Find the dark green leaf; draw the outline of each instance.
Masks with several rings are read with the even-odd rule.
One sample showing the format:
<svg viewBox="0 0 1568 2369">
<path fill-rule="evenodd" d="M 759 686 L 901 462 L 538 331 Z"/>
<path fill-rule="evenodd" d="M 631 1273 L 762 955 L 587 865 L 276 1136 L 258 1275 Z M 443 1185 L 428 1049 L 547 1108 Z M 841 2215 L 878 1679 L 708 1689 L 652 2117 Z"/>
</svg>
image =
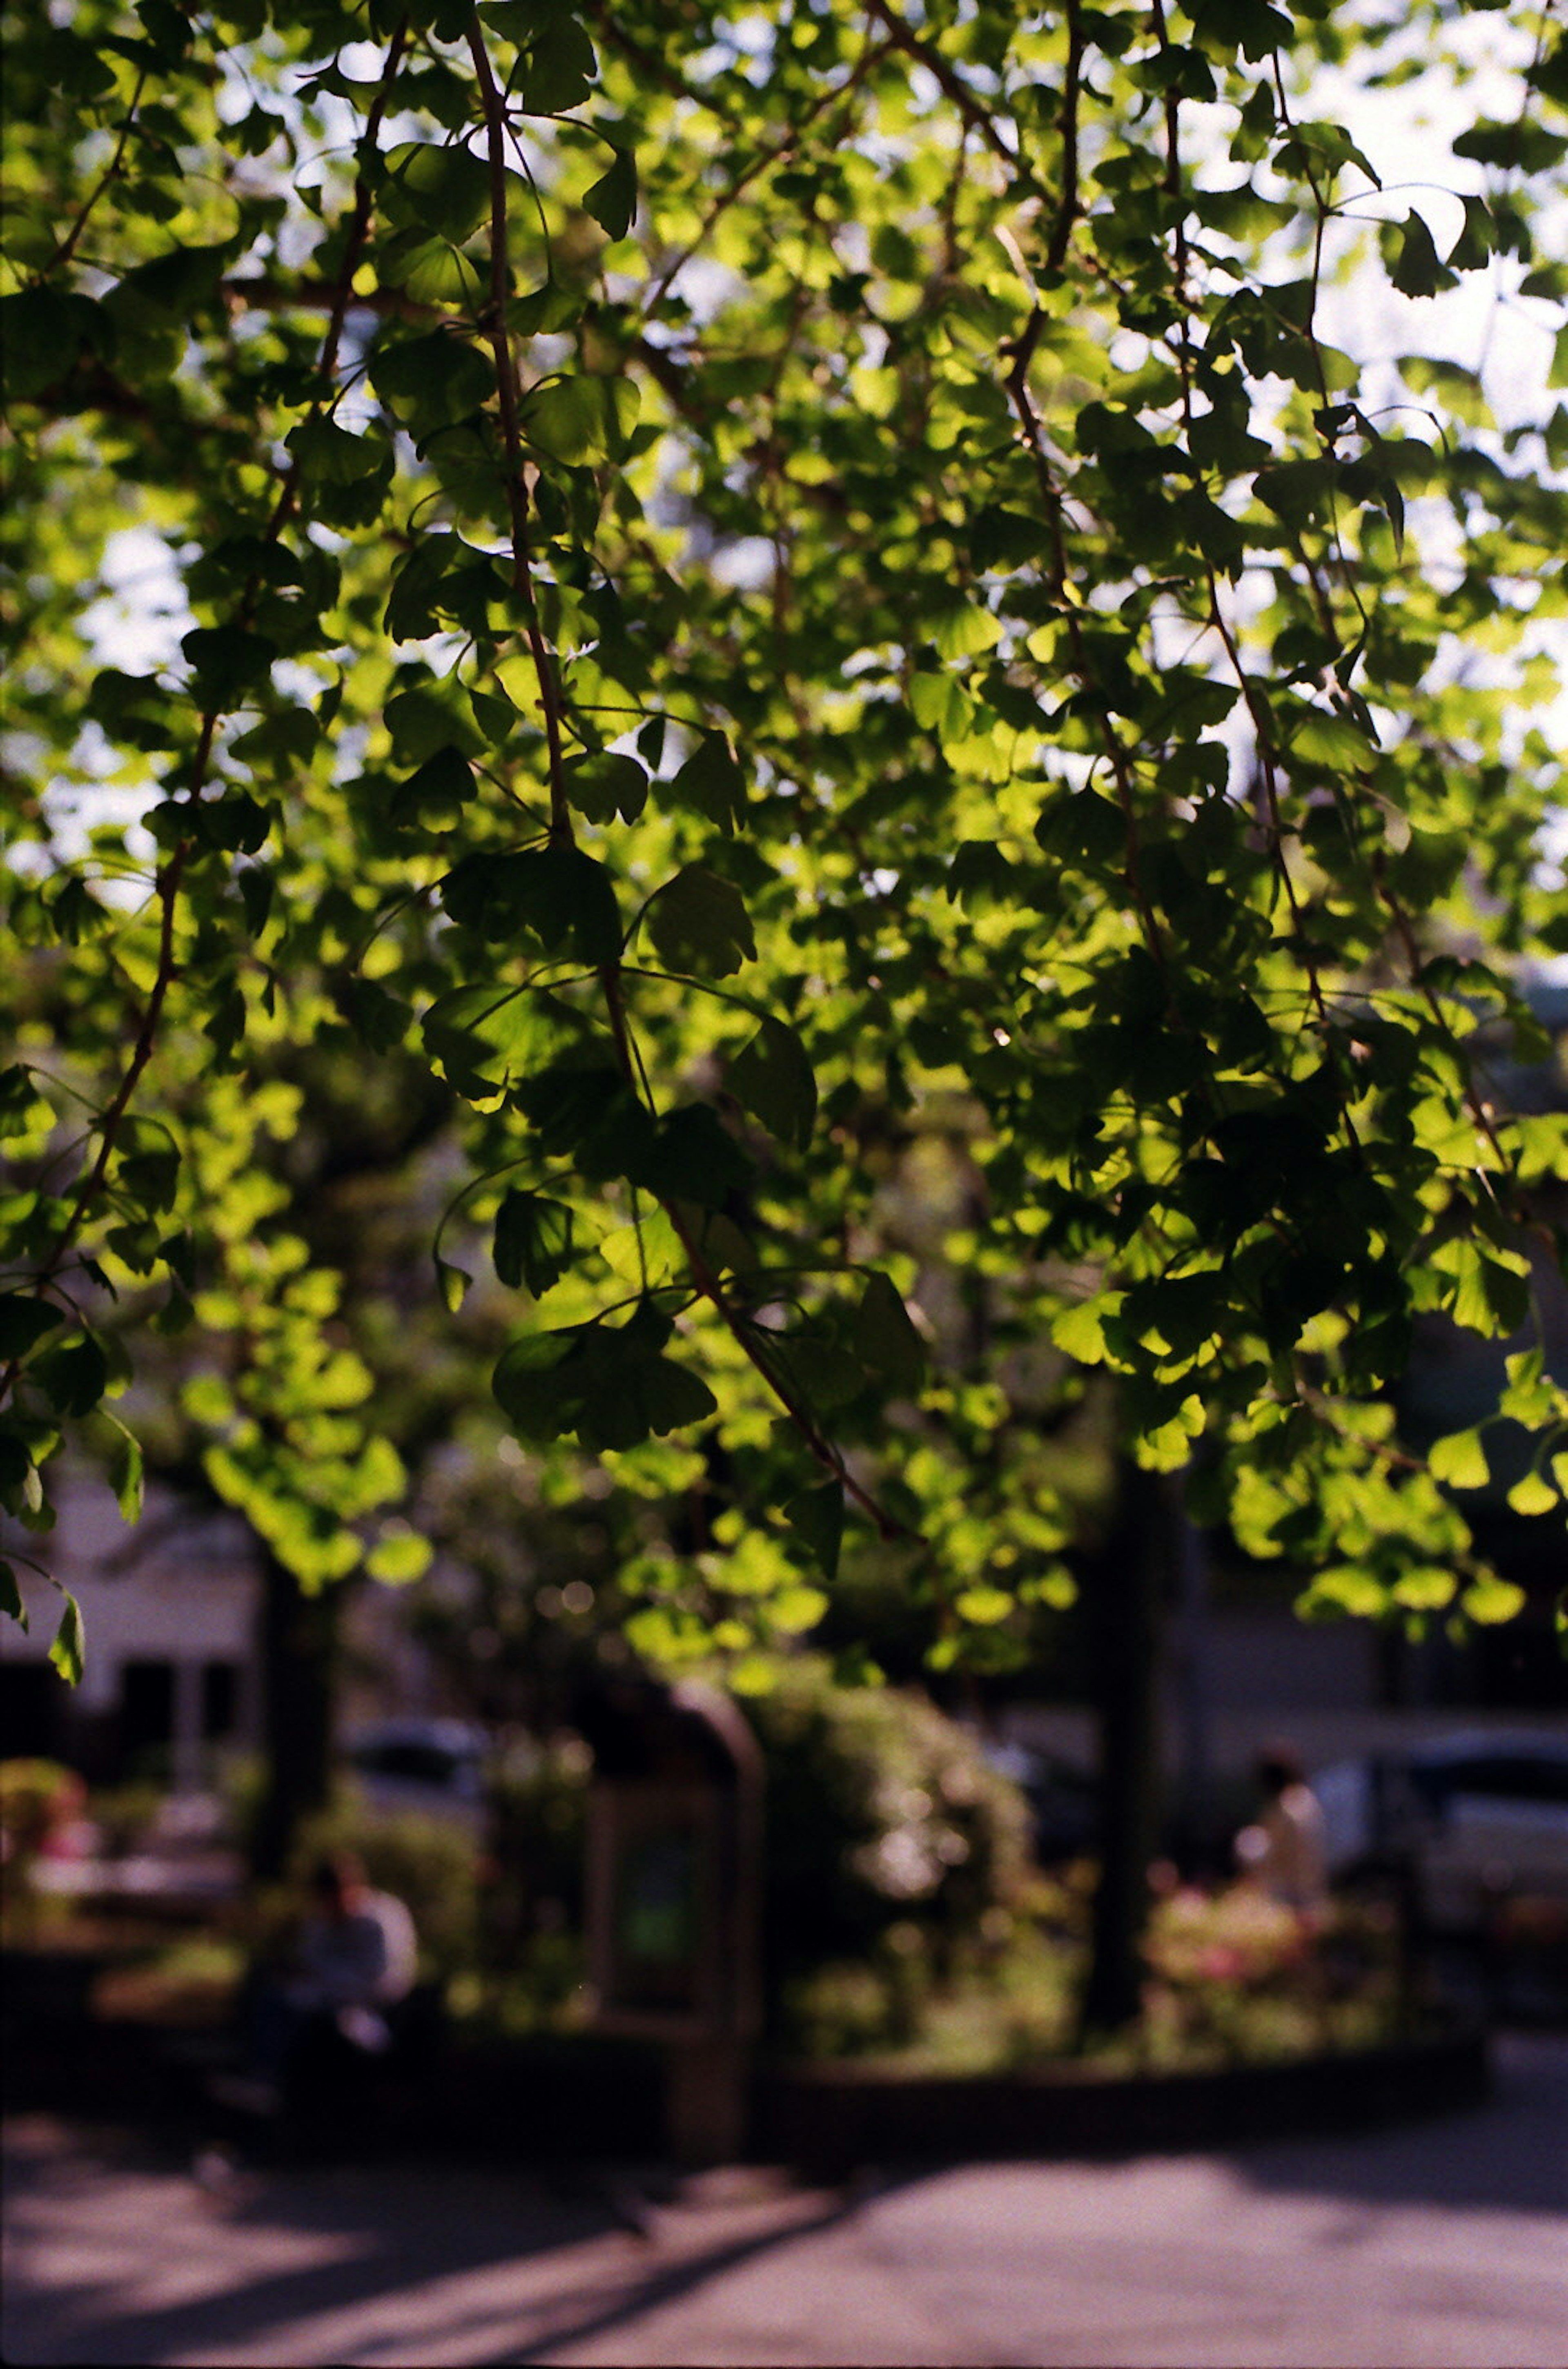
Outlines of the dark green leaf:
<svg viewBox="0 0 1568 2369">
<path fill-rule="evenodd" d="M 673 801 L 696 810 L 727 833 L 733 831 L 744 819 L 746 806 L 746 781 L 726 734 L 708 733 L 681 765 L 668 786 Z"/>
<path fill-rule="evenodd" d="M 737 1100 L 782 1141 L 804 1150 L 812 1132 L 817 1109 L 817 1084 L 813 1070 L 797 1032 L 778 1020 L 765 1019 L 759 1031 L 728 1065 L 725 1082 Z"/>
<path fill-rule="evenodd" d="M 901 1297 L 887 1275 L 878 1272 L 869 1277 L 854 1321 L 853 1345 L 859 1357 L 895 1388 L 907 1391 L 918 1390 L 924 1374 L 925 1349 Z"/>
<path fill-rule="evenodd" d="M 429 237 L 461 242 L 489 214 L 491 202 L 489 168 L 486 160 L 464 146 L 415 143 L 401 145 L 389 153 L 383 200 L 389 219 L 400 227 L 415 228 Z"/>
<path fill-rule="evenodd" d="M 314 415 L 292 429 L 286 441 L 299 464 L 303 482 L 312 486 L 348 486 L 376 474 L 387 464 L 387 449 L 380 435 L 351 433 L 324 415 Z"/>
<path fill-rule="evenodd" d="M 272 662 L 278 654 L 276 645 L 263 635 L 238 626 L 197 629 L 184 635 L 180 647 L 193 672 L 195 692 L 205 710 L 224 710 L 241 702 L 246 694 L 267 681 Z"/>
<path fill-rule="evenodd" d="M 109 1382 L 109 1361 L 92 1333 L 84 1333 L 80 1341 L 68 1341 L 60 1348 L 49 1348 L 30 1365 L 29 1375 L 60 1414 L 92 1414 Z"/>
<path fill-rule="evenodd" d="M 377 390 L 417 439 L 467 418 L 496 392 L 493 362 L 466 342 L 441 332 L 378 347 L 372 360 L 372 375 Z"/>
<path fill-rule="evenodd" d="M 830 1581 L 837 1577 L 845 1513 L 842 1483 L 833 1479 L 821 1485 L 802 1491 L 791 1497 L 784 1507 L 784 1516 L 795 1535 L 806 1545 Z"/>
<path fill-rule="evenodd" d="M 0 1561 L 0 1614 L 14 1619 L 25 1633 L 29 1630 L 29 1619 L 13 1566 L 7 1562 Z"/>
<path fill-rule="evenodd" d="M 671 970 L 717 978 L 728 976 L 755 956 L 757 946 L 740 891 L 706 866 L 695 864 L 686 867 L 655 895 L 645 912 L 646 926 L 660 958 Z"/>
<path fill-rule="evenodd" d="M 751 1163 L 710 1106 L 695 1103 L 669 1113 L 658 1122 L 653 1141 L 637 1168 L 637 1180 L 663 1199 L 683 1199 L 715 1210 L 722 1207 L 729 1192 L 746 1186 L 752 1173 Z"/>
<path fill-rule="evenodd" d="M 49 1302 L 29 1294 L 14 1292 L 0 1297 L 0 1360 L 6 1362 L 28 1356 L 40 1341 L 64 1321 L 64 1312 Z"/>
<path fill-rule="evenodd" d="M 55 384 L 74 370 L 84 352 L 112 353 L 114 334 L 111 318 L 88 298 L 43 287 L 0 298 L 0 401 L 24 400 Z"/>
<path fill-rule="evenodd" d="M 628 149 L 618 149 L 607 172 L 586 191 L 582 200 L 584 210 L 599 223 L 612 241 L 624 237 L 632 225 L 637 207 L 637 177 L 634 156 Z"/>
<path fill-rule="evenodd" d="M 648 786 L 646 770 L 633 757 L 603 751 L 573 761 L 566 772 L 567 793 L 571 804 L 593 823 L 609 823 L 616 815 L 628 823 L 636 820 L 646 805 Z"/>
<path fill-rule="evenodd" d="M 1429 230 L 1421 215 L 1413 212 L 1407 219 L 1396 246 L 1391 239 L 1384 239 L 1390 280 L 1394 287 L 1408 297 L 1430 297 L 1455 284 L 1456 275 L 1439 259 Z"/>
<path fill-rule="evenodd" d="M 498 1280 L 512 1288 L 521 1287 L 538 1297 L 569 1270 L 577 1255 L 576 1219 L 570 1207 L 527 1189 L 509 1188 L 498 1206 L 495 1224 L 494 1261 Z"/>
</svg>

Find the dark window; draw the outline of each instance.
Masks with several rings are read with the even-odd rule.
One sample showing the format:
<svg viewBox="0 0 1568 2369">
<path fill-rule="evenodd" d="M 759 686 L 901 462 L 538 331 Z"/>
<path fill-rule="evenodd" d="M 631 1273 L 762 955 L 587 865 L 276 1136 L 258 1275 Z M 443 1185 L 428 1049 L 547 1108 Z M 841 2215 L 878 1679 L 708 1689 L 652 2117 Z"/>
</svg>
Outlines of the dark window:
<svg viewBox="0 0 1568 2369">
<path fill-rule="evenodd" d="M 0 1664 L 0 1748 L 7 1757 L 61 1757 L 63 1718 L 68 1699 L 65 1688 L 52 1668 L 44 1664 Z"/>
<path fill-rule="evenodd" d="M 120 1712 L 120 1754 L 126 1773 L 132 1777 L 156 1780 L 167 1780 L 174 1717 L 174 1665 L 166 1661 L 127 1661 L 122 1670 Z"/>
<path fill-rule="evenodd" d="M 202 1668 L 202 1734 L 208 1740 L 227 1737 L 233 1734 L 237 1721 L 238 1671 L 236 1664 L 226 1662 L 208 1662 Z"/>
</svg>

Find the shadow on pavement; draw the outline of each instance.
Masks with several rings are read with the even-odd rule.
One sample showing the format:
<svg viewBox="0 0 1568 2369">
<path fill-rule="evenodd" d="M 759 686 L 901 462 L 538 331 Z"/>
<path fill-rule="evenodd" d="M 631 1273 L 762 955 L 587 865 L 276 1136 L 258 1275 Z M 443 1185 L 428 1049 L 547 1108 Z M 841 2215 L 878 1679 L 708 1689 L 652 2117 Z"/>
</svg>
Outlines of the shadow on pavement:
<svg viewBox="0 0 1568 2369">
<path fill-rule="evenodd" d="M 122 2134 L 76 2134 L 40 2120 L 15 2127 L 7 2144 L 6 2190 L 12 2273 L 6 2283 L 3 2355 L 7 2363 L 290 2362 L 303 2339 L 311 2360 L 474 2361 L 518 2357 L 601 2335 L 842 2215 L 843 2201 L 817 2194 L 781 2195 L 713 2211 L 637 2209 L 641 2200 L 585 2180 L 579 2191 L 453 2166 L 346 2164 L 293 2170 L 224 2170 L 208 2180 Z"/>
<path fill-rule="evenodd" d="M 1445 2113 L 1441 2098 L 1432 2099 L 1433 2120 L 1345 2138 L 1305 2138 L 1252 2146 L 1233 2151 L 1232 2159 L 1252 2183 L 1264 2190 L 1322 2192 L 1369 2202 L 1568 2214 L 1568 2044 L 1562 2036 L 1508 2031 L 1494 2041 L 1494 2096 L 1482 2106 Z"/>
</svg>

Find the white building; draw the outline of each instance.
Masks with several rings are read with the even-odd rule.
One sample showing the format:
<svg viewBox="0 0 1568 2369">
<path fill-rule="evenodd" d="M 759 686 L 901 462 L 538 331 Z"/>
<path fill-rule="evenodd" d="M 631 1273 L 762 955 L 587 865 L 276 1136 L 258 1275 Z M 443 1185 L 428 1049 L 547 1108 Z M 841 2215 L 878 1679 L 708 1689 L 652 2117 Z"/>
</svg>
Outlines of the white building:
<svg viewBox="0 0 1568 2369">
<path fill-rule="evenodd" d="M 234 1516 L 195 1511 L 166 1491 L 150 1487 L 143 1519 L 128 1527 L 104 1482 L 85 1473 L 61 1490 L 59 1525 L 45 1538 L 21 1533 L 11 1545 L 52 1571 L 80 1604 L 87 1649 L 81 1688 L 67 1688 L 46 1659 L 63 1608 L 57 1590 L 21 1562 L 16 1567 L 31 1620 L 29 1631 L 0 1615 L 0 1755 L 59 1757 L 101 1781 L 155 1775 L 185 1792 L 207 1782 L 215 1748 L 253 1748 L 259 1740 L 260 1686 L 258 1644 L 260 1585 L 248 1531 Z"/>
</svg>

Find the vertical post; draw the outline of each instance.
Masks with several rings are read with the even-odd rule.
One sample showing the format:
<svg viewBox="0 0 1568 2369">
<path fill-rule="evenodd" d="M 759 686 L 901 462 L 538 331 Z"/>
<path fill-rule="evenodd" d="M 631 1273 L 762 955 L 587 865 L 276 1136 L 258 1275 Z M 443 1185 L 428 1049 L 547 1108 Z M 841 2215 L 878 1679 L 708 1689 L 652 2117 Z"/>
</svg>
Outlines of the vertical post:
<svg viewBox="0 0 1568 2369">
<path fill-rule="evenodd" d="M 1182 1820 L 1188 1849 L 1207 1853 L 1210 1838 L 1208 1823 L 1211 1802 L 1209 1636 L 1208 1631 L 1208 1561 L 1206 1540 L 1188 1513 L 1184 1482 L 1178 1476 L 1170 1484 L 1179 1630 L 1177 1665 L 1178 1779 Z"/>
<path fill-rule="evenodd" d="M 1140 2012 L 1143 1974 L 1141 1942 L 1149 1908 L 1148 1868 L 1158 1833 L 1159 1752 L 1159 1673 L 1163 1513 L 1158 1480 L 1124 1458 L 1119 1472 L 1116 1524 L 1090 1579 L 1089 1616 L 1100 1736 L 1101 1876 L 1093 1901 L 1091 1966 L 1080 2013 L 1081 2031 L 1116 2031 L 1136 2020 Z"/>
</svg>

